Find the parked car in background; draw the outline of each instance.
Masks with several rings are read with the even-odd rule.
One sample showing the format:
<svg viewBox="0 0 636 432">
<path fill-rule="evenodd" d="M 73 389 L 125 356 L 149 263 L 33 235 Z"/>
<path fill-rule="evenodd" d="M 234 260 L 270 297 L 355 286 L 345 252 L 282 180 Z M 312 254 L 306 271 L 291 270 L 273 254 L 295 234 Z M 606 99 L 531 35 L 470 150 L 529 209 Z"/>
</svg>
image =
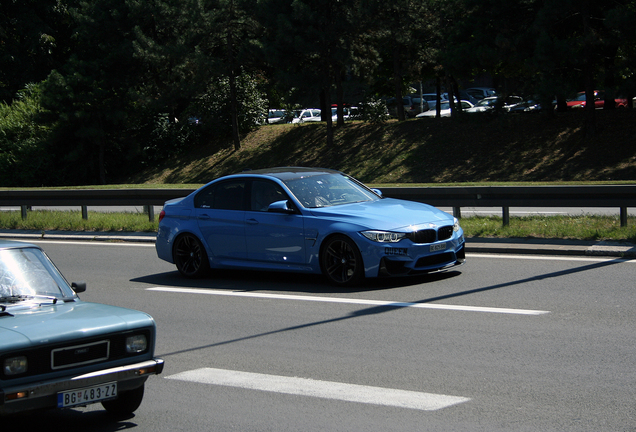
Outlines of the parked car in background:
<svg viewBox="0 0 636 432">
<path fill-rule="evenodd" d="M 500 97 L 488 97 L 481 100 L 473 107 L 467 110 L 467 112 L 483 112 L 495 109 L 499 100 L 501 104 L 502 110 L 507 111 L 513 106 L 519 104 L 523 102 L 523 98 L 516 96 L 509 96 L 505 98 L 505 100 L 501 101 Z"/>
<path fill-rule="evenodd" d="M 343 109 L 343 116 L 345 121 L 352 120 L 356 119 L 360 117 L 360 112 L 358 107 L 353 106 L 344 106 Z M 332 120 L 333 122 L 337 121 L 337 106 L 332 105 L 331 111 L 332 113 Z"/>
<path fill-rule="evenodd" d="M 440 105 L 440 117 L 451 117 L 451 109 L 449 101 L 443 101 Z M 436 109 L 435 109 L 419 114 L 415 117 L 420 118 L 432 118 L 436 117 Z M 461 102 L 462 110 L 468 110 L 474 106 L 471 102 L 463 100 Z"/>
<path fill-rule="evenodd" d="M 479 100 L 489 97 L 497 96 L 497 92 L 494 88 L 484 87 L 472 87 L 474 88 L 469 88 L 464 91 Z"/>
<path fill-rule="evenodd" d="M 524 113 L 541 112 L 542 108 L 541 104 L 537 100 L 529 99 L 522 102 L 515 104 L 511 106 L 507 109 L 509 113 Z"/>
<path fill-rule="evenodd" d="M 270 109 L 268 112 L 268 116 L 266 120 L 266 123 L 271 124 L 276 124 L 283 123 L 287 122 L 286 115 L 286 111 L 281 109 Z"/>
<path fill-rule="evenodd" d="M 297 110 L 291 123 L 315 122 L 321 121 L 321 109 L 310 108 L 309 109 Z"/>
<path fill-rule="evenodd" d="M 153 318 L 145 313 L 119 307 L 81 301 L 76 293 L 84 292 L 87 284 L 80 282 L 70 285 L 38 245 L 0 240 L 0 416 L 40 409 L 65 408 L 101 403 L 106 410 L 116 415 L 129 415 L 138 408 L 143 398 L 145 382 L 149 376 L 162 373 L 164 361 L 154 357 L 156 327 Z"/>
<path fill-rule="evenodd" d="M 405 115 L 406 117 L 411 118 L 422 112 L 428 111 L 429 107 L 427 101 L 424 100 L 422 104 L 420 97 L 418 98 L 411 96 L 404 96 L 402 99 Z M 389 98 L 386 102 L 389 113 L 389 115 L 395 118 L 398 118 L 396 99 L 394 98 Z"/>
<path fill-rule="evenodd" d="M 185 197 L 166 202 L 160 214 L 157 239 L 155 245 L 158 257 L 175 265 L 183 276 L 192 278 L 206 275 L 209 269 L 233 269 L 238 272 L 249 269 L 323 274 L 327 281 L 338 286 L 354 286 L 365 277 L 400 276 L 441 271 L 463 264 L 465 259 L 463 231 L 457 219 L 447 213 L 422 203 L 381 197 L 380 191 L 371 189 L 346 174 L 334 170 L 318 168 L 282 167 L 245 172 L 216 179 Z"/>
<path fill-rule="evenodd" d="M 459 98 L 456 94 L 454 98 L 455 100 L 464 100 L 469 102 L 474 105 L 480 100 L 464 90 L 459 90 Z M 446 92 L 441 95 L 444 100 L 449 100 L 449 94 Z"/>
<path fill-rule="evenodd" d="M 435 93 L 428 93 L 426 94 L 422 94 L 421 97 L 427 102 L 429 110 L 434 110 L 437 104 L 437 94 Z M 446 100 L 441 94 L 440 96 L 440 102 Z"/>
<path fill-rule="evenodd" d="M 567 105 L 568 109 L 578 109 L 586 107 L 586 95 L 584 91 L 577 93 L 576 97 L 567 101 Z M 594 103 L 596 109 L 600 109 L 604 107 L 605 92 L 596 90 L 594 92 Z M 621 98 L 615 98 L 615 108 L 626 108 L 628 103 L 627 99 Z"/>
</svg>

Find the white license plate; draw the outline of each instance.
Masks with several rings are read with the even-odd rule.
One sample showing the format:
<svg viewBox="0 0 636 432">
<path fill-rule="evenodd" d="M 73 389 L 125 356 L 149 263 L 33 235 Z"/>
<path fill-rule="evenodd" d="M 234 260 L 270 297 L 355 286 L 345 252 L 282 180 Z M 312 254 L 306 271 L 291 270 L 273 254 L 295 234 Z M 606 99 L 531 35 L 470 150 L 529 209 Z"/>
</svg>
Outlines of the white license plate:
<svg viewBox="0 0 636 432">
<path fill-rule="evenodd" d="M 104 400 L 113 398 L 117 396 L 117 382 L 112 382 L 95 386 L 77 389 L 58 393 L 58 408 L 69 407 L 88 404 Z"/>
<path fill-rule="evenodd" d="M 447 246 L 446 243 L 441 243 L 443 244 L 434 244 L 430 246 L 430 252 L 440 251 L 441 250 L 445 250 Z"/>
</svg>

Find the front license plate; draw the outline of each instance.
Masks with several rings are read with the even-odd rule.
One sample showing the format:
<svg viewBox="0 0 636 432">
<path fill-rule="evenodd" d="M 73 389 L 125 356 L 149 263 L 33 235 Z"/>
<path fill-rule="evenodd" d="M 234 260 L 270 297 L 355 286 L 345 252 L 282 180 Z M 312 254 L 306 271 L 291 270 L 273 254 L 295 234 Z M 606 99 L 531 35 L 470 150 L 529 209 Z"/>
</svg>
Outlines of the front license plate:
<svg viewBox="0 0 636 432">
<path fill-rule="evenodd" d="M 430 246 L 430 252 L 440 251 L 441 250 L 445 250 L 447 246 L 446 243 L 441 243 L 443 244 L 434 244 Z"/>
<path fill-rule="evenodd" d="M 88 404 L 104 400 L 113 398 L 117 396 L 117 383 L 115 382 L 89 387 L 58 393 L 58 408 L 69 407 Z"/>
</svg>

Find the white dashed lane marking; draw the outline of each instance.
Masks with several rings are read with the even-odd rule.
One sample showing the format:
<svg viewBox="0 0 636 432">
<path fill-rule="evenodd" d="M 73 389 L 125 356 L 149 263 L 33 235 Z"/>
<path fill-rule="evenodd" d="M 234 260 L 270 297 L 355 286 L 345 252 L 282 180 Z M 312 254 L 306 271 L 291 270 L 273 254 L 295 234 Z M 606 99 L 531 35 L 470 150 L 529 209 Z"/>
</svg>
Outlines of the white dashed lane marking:
<svg viewBox="0 0 636 432">
<path fill-rule="evenodd" d="M 153 291 L 168 292 L 186 294 L 213 295 L 288 300 L 307 301 L 341 303 L 392 307 L 401 308 L 416 308 L 474 312 L 526 315 L 540 315 L 548 313 L 550 311 L 505 308 L 452 305 L 433 303 L 422 303 L 400 302 L 360 299 L 293 295 L 250 292 L 243 292 L 207 289 L 191 288 L 163 287 L 153 287 L 146 290 Z"/>
</svg>

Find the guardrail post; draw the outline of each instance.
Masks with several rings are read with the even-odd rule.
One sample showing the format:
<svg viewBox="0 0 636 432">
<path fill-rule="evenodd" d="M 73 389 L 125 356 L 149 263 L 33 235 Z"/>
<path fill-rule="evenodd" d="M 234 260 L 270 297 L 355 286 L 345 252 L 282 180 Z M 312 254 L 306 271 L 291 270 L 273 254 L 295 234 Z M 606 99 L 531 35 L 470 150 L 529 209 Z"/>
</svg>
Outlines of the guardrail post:
<svg viewBox="0 0 636 432">
<path fill-rule="evenodd" d="M 627 225 L 627 207 L 620 207 L 620 223 L 621 227 L 626 227 Z"/>
<path fill-rule="evenodd" d="M 88 213 L 87 206 L 83 205 L 84 206 L 81 206 L 82 219 L 84 220 L 88 220 Z"/>
<path fill-rule="evenodd" d="M 455 206 L 454 208 L 453 206 L 453 216 L 460 220 L 461 217 L 461 208 L 459 206 Z"/>
<path fill-rule="evenodd" d="M 510 216 L 509 207 L 503 207 L 502 210 L 503 226 L 509 226 L 510 222 Z"/>
<path fill-rule="evenodd" d="M 144 207 L 147 207 L 147 212 L 149 217 L 149 221 L 151 222 L 154 222 L 155 217 L 154 212 L 154 206 L 152 205 L 149 205 Z"/>
<path fill-rule="evenodd" d="M 25 205 L 21 205 L 21 216 L 22 220 L 26 220 L 27 218 L 27 206 Z"/>
</svg>

